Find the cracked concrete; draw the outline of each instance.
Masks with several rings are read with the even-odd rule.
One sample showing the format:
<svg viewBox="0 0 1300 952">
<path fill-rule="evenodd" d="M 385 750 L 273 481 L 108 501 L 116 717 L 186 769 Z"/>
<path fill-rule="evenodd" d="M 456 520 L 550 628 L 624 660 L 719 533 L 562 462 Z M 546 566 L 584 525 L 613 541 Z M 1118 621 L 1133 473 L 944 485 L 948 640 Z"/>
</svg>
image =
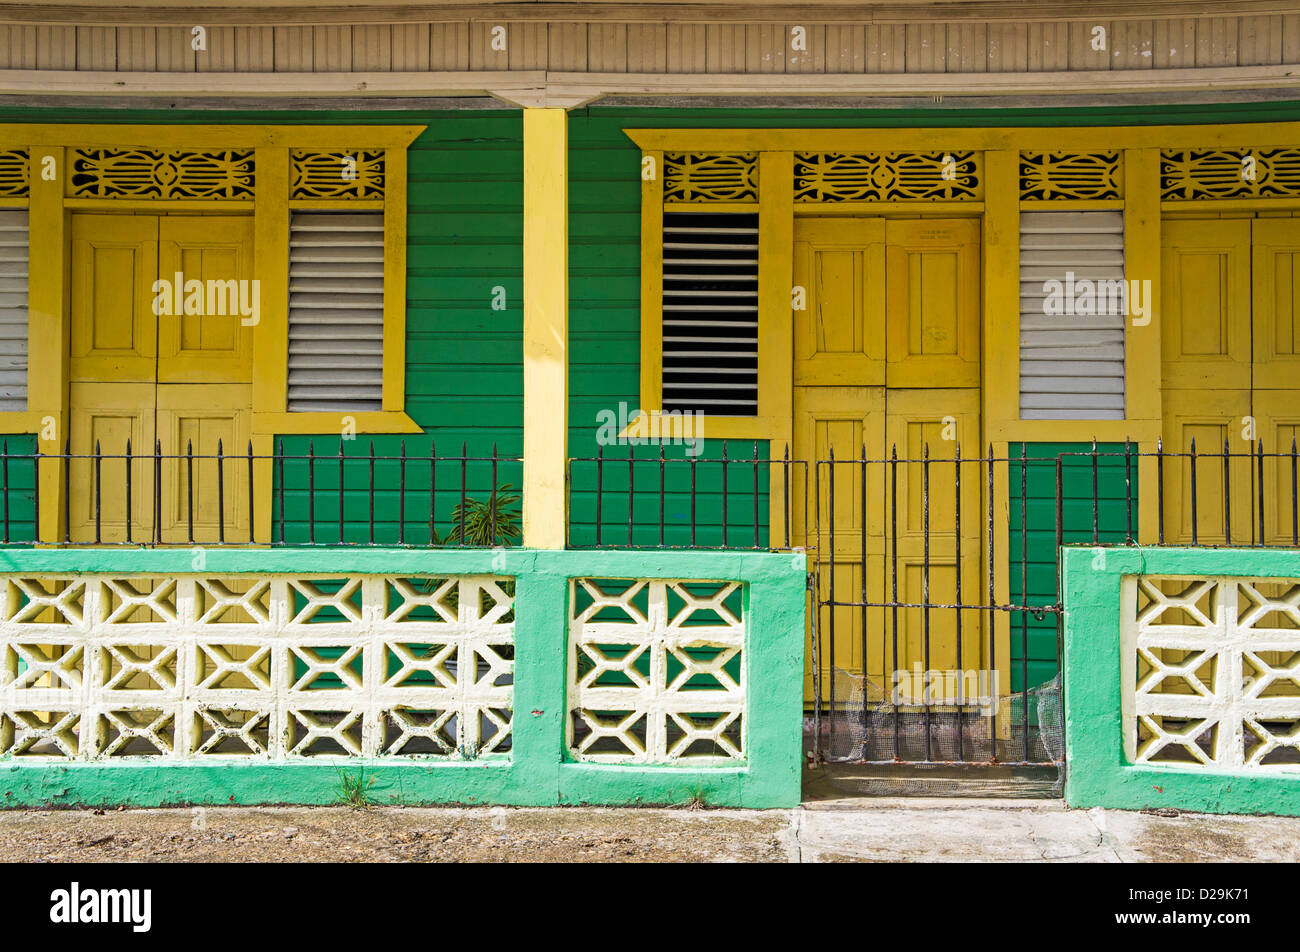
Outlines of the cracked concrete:
<svg viewBox="0 0 1300 952">
<path fill-rule="evenodd" d="M 1156 861 L 1299 861 L 1300 818 L 1145 814 L 1101 809 L 1069 810 L 1059 800 L 1031 799 L 874 797 L 815 801 L 793 810 L 550 808 L 230 808 L 97 811 L 0 811 L 0 856 L 12 861 L 341 861 L 358 860 L 443 862 L 576 861 L 834 862 L 974 861 L 1126 863 Z"/>
</svg>

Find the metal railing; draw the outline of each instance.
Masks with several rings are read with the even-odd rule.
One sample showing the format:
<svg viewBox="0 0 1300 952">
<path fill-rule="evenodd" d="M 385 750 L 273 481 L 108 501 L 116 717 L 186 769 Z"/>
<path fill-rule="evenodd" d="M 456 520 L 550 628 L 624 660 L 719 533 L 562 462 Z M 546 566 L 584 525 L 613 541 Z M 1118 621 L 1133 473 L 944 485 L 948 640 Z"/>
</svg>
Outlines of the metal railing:
<svg viewBox="0 0 1300 952">
<path fill-rule="evenodd" d="M 787 550 L 807 545 L 801 526 L 808 526 L 808 461 L 792 460 L 787 446 L 781 459 L 762 457 L 758 441 L 744 443 L 745 455 L 735 455 L 724 440 L 719 457 L 668 456 L 663 446 L 653 455 L 637 455 L 634 446 L 617 455 L 599 449 L 596 456 L 570 458 L 567 473 L 569 516 L 568 544 L 570 548 Z"/>
<path fill-rule="evenodd" d="M 214 452 L 198 452 L 189 441 L 183 453 L 164 453 L 159 440 L 150 453 L 138 453 L 127 440 L 121 453 L 104 453 L 98 441 L 91 452 L 74 453 L 68 443 L 60 453 L 10 451 L 8 441 L 0 442 L 0 542 L 7 544 L 113 545 L 300 546 L 433 546 L 490 547 L 519 543 L 519 458 L 499 454 L 494 444 L 490 455 L 470 455 L 464 443 L 458 455 L 439 455 L 432 440 L 427 453 L 409 454 L 404 440 L 396 453 L 377 453 L 372 440 L 364 453 L 348 452 L 342 439 L 337 452 L 317 453 L 312 439 L 304 452 L 287 451 L 280 440 L 271 454 L 255 454 L 251 440 L 243 452 L 229 453 L 219 439 Z M 59 529 L 55 539 L 39 539 L 42 517 L 41 478 L 52 470 L 59 474 Z M 269 465 L 273 498 L 257 497 L 258 470 Z M 267 505 L 271 508 L 269 538 L 258 539 L 257 524 Z"/>
</svg>

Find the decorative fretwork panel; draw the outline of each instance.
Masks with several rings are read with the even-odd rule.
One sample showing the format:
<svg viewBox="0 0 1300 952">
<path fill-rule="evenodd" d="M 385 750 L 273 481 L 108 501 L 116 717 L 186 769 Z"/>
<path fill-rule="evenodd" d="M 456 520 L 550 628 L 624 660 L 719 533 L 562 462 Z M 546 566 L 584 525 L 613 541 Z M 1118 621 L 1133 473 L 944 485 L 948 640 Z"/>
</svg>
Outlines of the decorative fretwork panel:
<svg viewBox="0 0 1300 952">
<path fill-rule="evenodd" d="M 602 580 L 586 578 L 572 581 L 568 663 L 568 743 L 570 755 L 578 761 L 624 763 L 725 763 L 743 760 L 745 700 L 743 590 L 741 583 L 714 581 Z"/>
<path fill-rule="evenodd" d="M 1085 153 L 1073 152 L 1021 152 L 1020 157 L 1020 198 L 1026 200 L 1096 200 L 1117 199 L 1123 196 L 1121 156 L 1118 151 Z"/>
<path fill-rule="evenodd" d="M 29 155 L 27 150 L 0 150 L 0 197 L 26 197 L 29 193 Z"/>
<path fill-rule="evenodd" d="M 1300 581 L 1224 577 L 1143 577 L 1125 578 L 1123 707 L 1126 754 L 1131 762 L 1219 769 L 1300 770 Z"/>
<path fill-rule="evenodd" d="M 757 153 L 750 152 L 737 154 L 664 153 L 664 202 L 702 203 L 707 202 L 756 202 L 758 197 L 758 164 Z"/>
<path fill-rule="evenodd" d="M 794 201 L 799 202 L 900 201 L 978 200 L 984 193 L 978 153 L 964 152 L 843 153 L 794 153 Z"/>
<path fill-rule="evenodd" d="M 1268 149 L 1200 150 L 1181 149 L 1161 151 L 1161 196 L 1163 200 L 1195 200 L 1200 199 L 1294 197 L 1300 196 L 1300 148 L 1274 148 Z"/>
<path fill-rule="evenodd" d="M 254 151 L 250 149 L 209 151 L 103 148 L 71 150 L 70 194 L 75 197 L 100 198 L 230 200 L 251 200 L 254 196 Z"/>
<path fill-rule="evenodd" d="M 274 760 L 319 756 L 472 758 L 511 750 L 514 660 L 513 581 L 489 576 L 419 577 L 391 576 L 4 577 L 0 623 L 0 756 L 101 760 L 124 757 L 200 760 L 228 756 Z"/>
<path fill-rule="evenodd" d="M 293 150 L 291 154 L 291 199 L 382 199 L 384 195 L 385 177 L 385 150 L 354 149 L 328 152 L 301 150 Z"/>
</svg>

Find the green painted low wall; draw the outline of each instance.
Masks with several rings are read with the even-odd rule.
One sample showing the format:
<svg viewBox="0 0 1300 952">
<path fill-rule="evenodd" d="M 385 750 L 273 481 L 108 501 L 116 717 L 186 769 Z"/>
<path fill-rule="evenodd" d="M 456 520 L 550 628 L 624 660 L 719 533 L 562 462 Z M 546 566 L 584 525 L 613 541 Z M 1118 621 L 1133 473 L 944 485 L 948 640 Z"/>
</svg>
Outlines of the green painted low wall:
<svg viewBox="0 0 1300 952">
<path fill-rule="evenodd" d="M 780 807 L 799 803 L 805 571 L 803 554 L 501 550 L 291 549 L 269 550 L 207 550 L 203 575 L 334 574 L 433 576 L 488 574 L 515 578 L 512 748 L 508 755 L 465 761 L 332 758 L 327 761 L 212 763 L 145 761 L 115 764 L 65 761 L 34 763 L 18 756 L 0 760 L 0 805 L 27 806 L 338 803 L 342 772 L 365 775 L 370 800 L 383 804 L 669 804 L 696 801 L 725 806 Z M 565 751 L 569 579 L 574 578 L 699 579 L 742 582 L 746 628 L 744 758 L 737 766 L 617 765 L 572 762 Z M 7 550 L 0 550 L 0 574 L 112 573 L 119 575 L 192 575 L 194 554 L 189 550 Z"/>
<path fill-rule="evenodd" d="M 1300 581 L 1300 550 L 1131 547 L 1114 548 L 1068 547 L 1061 550 L 1065 615 L 1065 698 L 1067 763 L 1066 800 L 1070 806 L 1138 809 L 1162 807 L 1216 813 L 1300 815 L 1300 773 L 1253 767 L 1230 771 L 1193 765 L 1134 764 L 1125 757 L 1122 715 L 1121 595 L 1126 576 L 1223 576 Z"/>
</svg>

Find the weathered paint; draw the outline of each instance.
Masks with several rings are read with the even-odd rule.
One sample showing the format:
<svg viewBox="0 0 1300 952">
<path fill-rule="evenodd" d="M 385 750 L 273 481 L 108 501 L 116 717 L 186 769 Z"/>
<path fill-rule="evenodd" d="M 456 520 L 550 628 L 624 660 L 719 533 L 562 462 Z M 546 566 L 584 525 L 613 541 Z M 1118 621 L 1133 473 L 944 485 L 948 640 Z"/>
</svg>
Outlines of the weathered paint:
<svg viewBox="0 0 1300 952">
<path fill-rule="evenodd" d="M 801 679 L 795 675 L 803 653 L 805 566 L 803 554 L 672 552 L 646 553 L 509 550 L 290 549 L 206 551 L 206 574 L 326 573 L 432 575 L 487 574 L 517 578 L 516 596 L 513 747 L 508 760 L 404 763 L 364 758 L 335 759 L 328 763 L 217 764 L 189 763 L 60 764 L 0 763 L 0 803 L 11 806 L 46 805 L 328 803 L 340 800 L 341 774 L 364 771 L 372 800 L 382 803 L 496 803 L 514 805 L 570 803 L 676 803 L 699 799 L 712 804 L 751 807 L 791 806 L 800 798 Z M 745 657 L 748 696 L 745 764 L 736 767 L 632 766 L 566 762 L 564 754 L 565 683 L 569 578 L 694 578 L 744 581 L 749 637 Z M 0 572 L 167 574 L 192 572 L 190 550 L 8 550 L 0 550 Z"/>
<path fill-rule="evenodd" d="M 1300 579 L 1300 551 L 1275 549 L 1233 549 L 1134 547 L 1117 548 L 1069 547 L 1062 550 L 1065 620 L 1066 800 L 1071 806 L 1128 808 L 1166 807 L 1207 812 L 1300 815 L 1300 777 L 1249 771 L 1210 770 L 1199 766 L 1162 766 L 1130 763 L 1125 759 L 1122 719 L 1121 593 L 1123 577 L 1138 575 L 1229 576 Z"/>
</svg>

